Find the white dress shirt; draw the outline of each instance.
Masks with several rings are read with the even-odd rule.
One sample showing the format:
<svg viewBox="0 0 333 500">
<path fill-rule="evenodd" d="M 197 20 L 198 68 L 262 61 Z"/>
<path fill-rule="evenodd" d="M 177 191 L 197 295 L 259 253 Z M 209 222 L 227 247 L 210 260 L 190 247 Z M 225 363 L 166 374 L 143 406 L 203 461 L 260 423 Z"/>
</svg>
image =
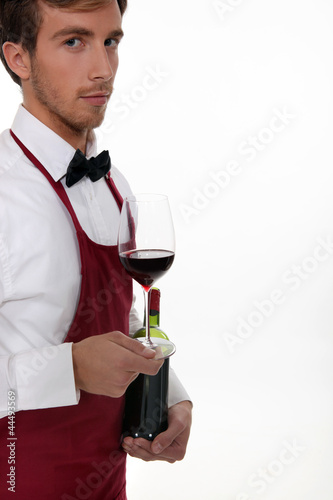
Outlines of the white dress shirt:
<svg viewBox="0 0 333 500">
<path fill-rule="evenodd" d="M 16 411 L 21 410 L 73 405 L 79 402 L 79 392 L 75 387 L 72 358 L 72 343 L 63 343 L 74 317 L 80 294 L 80 257 L 76 235 L 69 213 L 47 180 L 23 153 L 6 129 L 0 136 L 0 417 L 7 415 L 7 394 L 10 389 L 16 391 Z M 13 132 L 42 164 L 56 182 L 61 180 L 82 227 L 88 236 L 97 243 L 105 245 L 116 245 L 119 220 L 119 209 L 104 179 L 93 183 L 86 177 L 70 188 L 66 188 L 64 176 L 75 151 L 70 145 L 20 106 L 12 127 Z M 190 398 L 171 369 L 170 375 L 169 406 Z M 122 197 L 131 194 L 130 187 L 121 173 L 113 165 L 110 173 Z M 133 305 L 130 315 L 130 334 L 134 333 L 142 324 Z M 87 148 L 87 157 L 96 155 L 96 139 Z"/>
</svg>

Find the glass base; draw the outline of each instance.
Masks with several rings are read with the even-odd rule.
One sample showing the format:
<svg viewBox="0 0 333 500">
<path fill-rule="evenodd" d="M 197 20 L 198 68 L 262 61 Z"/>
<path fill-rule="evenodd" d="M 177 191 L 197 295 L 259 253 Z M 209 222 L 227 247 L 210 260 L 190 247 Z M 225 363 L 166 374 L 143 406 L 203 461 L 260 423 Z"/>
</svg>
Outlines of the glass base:
<svg viewBox="0 0 333 500">
<path fill-rule="evenodd" d="M 176 346 L 170 341 L 162 338 L 156 337 L 151 337 L 151 344 L 147 343 L 144 337 L 134 339 L 140 342 L 146 347 L 155 350 L 156 354 L 154 359 L 159 360 L 168 358 L 174 354 L 176 350 Z"/>
</svg>

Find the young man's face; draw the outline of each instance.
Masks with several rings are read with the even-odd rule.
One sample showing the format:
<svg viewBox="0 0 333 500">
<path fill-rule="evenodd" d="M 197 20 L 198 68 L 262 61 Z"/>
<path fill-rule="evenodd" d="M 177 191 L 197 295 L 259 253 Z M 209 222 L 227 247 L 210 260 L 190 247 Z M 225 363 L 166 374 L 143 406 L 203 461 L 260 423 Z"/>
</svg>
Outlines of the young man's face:
<svg viewBox="0 0 333 500">
<path fill-rule="evenodd" d="M 98 126 L 102 123 L 110 96 L 118 65 L 118 54 L 117 47 L 122 36 L 121 25 L 122 20 L 117 1 L 115 0 L 109 4 L 96 10 L 84 12 L 72 12 L 62 9 L 55 9 L 41 3 L 43 22 L 37 37 L 36 51 L 31 62 L 31 72 L 29 80 L 23 84 L 23 90 L 28 110 L 44 123 L 62 136 L 66 135 L 66 131 L 79 135 Z"/>
</svg>

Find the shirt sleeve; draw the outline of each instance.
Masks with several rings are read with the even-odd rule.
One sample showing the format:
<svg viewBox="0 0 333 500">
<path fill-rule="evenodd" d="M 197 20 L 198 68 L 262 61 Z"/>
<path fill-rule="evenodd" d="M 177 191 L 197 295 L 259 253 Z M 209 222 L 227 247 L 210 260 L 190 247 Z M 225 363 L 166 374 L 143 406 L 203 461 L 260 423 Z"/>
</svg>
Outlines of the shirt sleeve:
<svg viewBox="0 0 333 500">
<path fill-rule="evenodd" d="M 7 355 L 2 354 L 6 351 L 6 331 L 0 331 L 0 348 L 2 352 L 0 356 L 0 418 L 7 416 L 8 398 L 8 391 L 13 391 L 15 395 L 15 411 L 74 405 L 79 402 L 79 392 L 75 387 L 72 357 L 72 344 L 68 343 L 37 348 L 21 351 Z M 0 234 L 0 307 L 5 301 L 10 300 L 13 292 L 11 269 L 4 235 Z"/>
<path fill-rule="evenodd" d="M 168 402 L 168 406 L 170 407 L 182 401 L 190 401 L 192 402 L 190 397 L 182 384 L 178 378 L 174 370 L 173 370 L 170 365 L 169 370 L 169 387 Z"/>
<path fill-rule="evenodd" d="M 129 322 L 129 334 L 132 338 L 134 334 L 138 329 L 142 328 L 143 324 L 142 319 L 141 320 L 135 305 L 136 301 L 136 297 L 133 293 L 133 297 L 132 306 L 130 311 Z"/>
<path fill-rule="evenodd" d="M 50 346 L 39 349 L 33 349 L 6 356 L 0 356 L 0 378 L 1 382 L 0 403 L 0 418 L 7 416 L 8 391 L 13 391 L 15 395 L 15 411 L 75 405 L 79 400 L 79 392 L 75 387 L 72 359 L 72 343 L 65 343 L 58 346 Z"/>
</svg>

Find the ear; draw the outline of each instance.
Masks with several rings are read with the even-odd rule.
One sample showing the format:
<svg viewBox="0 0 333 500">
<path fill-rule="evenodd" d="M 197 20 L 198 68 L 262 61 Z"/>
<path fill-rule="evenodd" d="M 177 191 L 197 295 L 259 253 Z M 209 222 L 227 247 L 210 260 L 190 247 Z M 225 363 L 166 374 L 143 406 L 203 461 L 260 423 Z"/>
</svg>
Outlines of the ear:
<svg viewBox="0 0 333 500">
<path fill-rule="evenodd" d="M 22 45 L 11 42 L 5 42 L 2 48 L 4 56 L 9 67 L 21 80 L 25 80 L 29 79 L 31 66 L 29 53 L 20 46 Z"/>
</svg>

